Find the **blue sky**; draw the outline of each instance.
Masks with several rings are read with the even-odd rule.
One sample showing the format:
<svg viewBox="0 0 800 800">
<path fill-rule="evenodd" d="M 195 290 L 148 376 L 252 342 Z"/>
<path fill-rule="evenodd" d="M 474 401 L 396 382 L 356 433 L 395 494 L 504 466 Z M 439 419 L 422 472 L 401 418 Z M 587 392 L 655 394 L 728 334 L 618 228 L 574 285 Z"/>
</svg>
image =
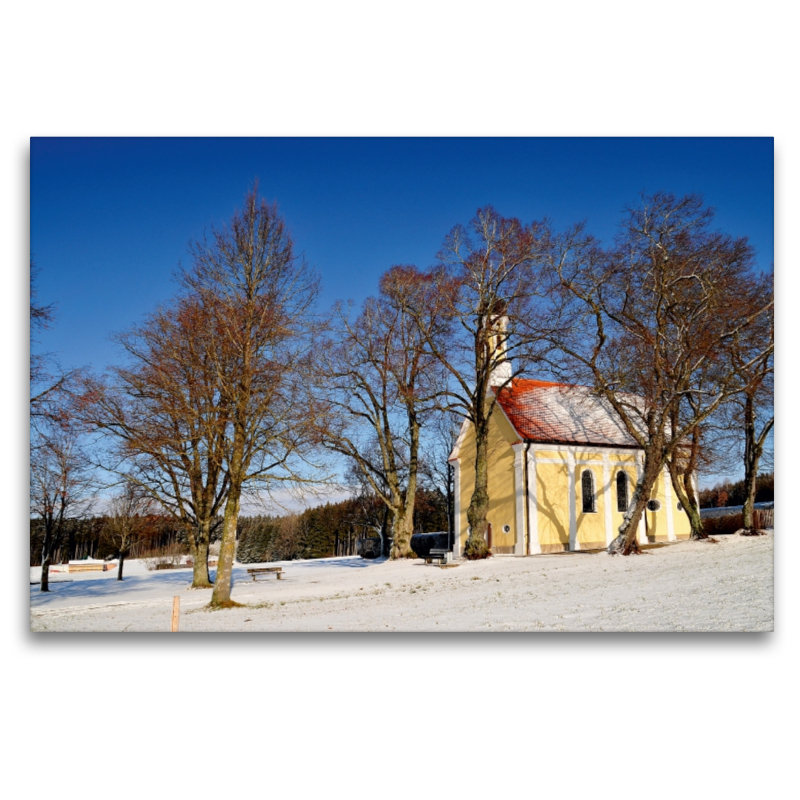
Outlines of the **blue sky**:
<svg viewBox="0 0 800 800">
<path fill-rule="evenodd" d="M 98 370 L 119 357 L 107 336 L 128 327 L 175 292 L 172 273 L 185 256 L 187 242 L 228 220 L 256 178 L 266 199 L 277 201 L 299 248 L 323 278 L 322 308 L 339 299 L 361 300 L 375 291 L 379 275 L 395 262 L 429 266 L 451 226 L 468 221 L 480 205 L 492 204 L 503 214 L 528 221 L 548 215 L 558 228 L 585 219 L 590 230 L 604 239 L 612 236 L 625 206 L 635 202 L 640 192 L 699 193 L 717 212 L 717 227 L 735 236 L 748 236 L 765 268 L 773 262 L 773 139 L 761 138 L 32 138 L 30 169 L 31 213 L 30 248 L 39 269 L 40 301 L 57 303 L 56 326 L 42 335 L 40 349 L 56 352 L 65 367 L 89 365 Z"/>
</svg>

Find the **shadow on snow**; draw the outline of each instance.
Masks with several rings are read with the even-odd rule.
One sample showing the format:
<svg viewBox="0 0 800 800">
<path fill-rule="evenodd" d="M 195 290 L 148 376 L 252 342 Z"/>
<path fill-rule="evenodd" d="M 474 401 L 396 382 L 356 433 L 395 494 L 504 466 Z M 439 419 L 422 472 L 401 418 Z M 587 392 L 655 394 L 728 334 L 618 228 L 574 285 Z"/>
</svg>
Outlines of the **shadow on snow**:
<svg viewBox="0 0 800 800">
<path fill-rule="evenodd" d="M 146 575 L 131 575 L 120 582 L 114 577 L 91 579 L 70 582 L 51 577 L 50 592 L 42 593 L 37 584 L 30 587 L 30 608 L 44 607 L 55 601 L 88 599 L 107 600 L 123 595 L 135 595 L 140 592 L 154 593 L 159 596 L 185 591 L 191 586 L 192 574 L 191 569 L 157 571 Z M 290 579 L 323 568 L 350 569 L 361 569 L 385 563 L 385 558 L 366 560 L 357 555 L 327 559 L 296 561 L 268 562 L 256 564 L 235 564 L 233 569 L 232 584 L 253 582 L 246 570 L 253 567 L 279 565 L 284 567 L 285 575 Z M 208 571 L 213 583 L 217 571 L 212 569 Z M 129 599 L 135 602 L 135 596 Z"/>
</svg>

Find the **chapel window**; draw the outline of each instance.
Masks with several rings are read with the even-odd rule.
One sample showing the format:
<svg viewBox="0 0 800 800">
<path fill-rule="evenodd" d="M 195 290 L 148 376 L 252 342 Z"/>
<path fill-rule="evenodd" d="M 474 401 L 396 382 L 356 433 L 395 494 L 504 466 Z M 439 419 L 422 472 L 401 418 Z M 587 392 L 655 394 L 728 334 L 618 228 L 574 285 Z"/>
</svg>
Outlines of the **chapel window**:
<svg viewBox="0 0 800 800">
<path fill-rule="evenodd" d="M 616 478 L 617 510 L 620 512 L 625 513 L 628 509 L 629 500 L 628 499 L 628 483 L 627 474 L 623 471 L 618 471 Z"/>
<path fill-rule="evenodd" d="M 591 513 L 596 511 L 595 504 L 595 498 L 593 474 L 591 470 L 584 470 L 582 474 L 582 507 L 583 513 Z"/>
</svg>

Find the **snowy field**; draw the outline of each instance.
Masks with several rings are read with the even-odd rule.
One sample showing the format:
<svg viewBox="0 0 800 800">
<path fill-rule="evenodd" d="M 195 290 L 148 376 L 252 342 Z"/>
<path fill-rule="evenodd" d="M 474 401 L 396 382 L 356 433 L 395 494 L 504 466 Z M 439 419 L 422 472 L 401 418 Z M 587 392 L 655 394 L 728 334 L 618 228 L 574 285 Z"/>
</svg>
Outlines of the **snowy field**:
<svg viewBox="0 0 800 800">
<path fill-rule="evenodd" d="M 191 570 L 149 572 L 143 562 L 126 561 L 124 582 L 115 581 L 116 570 L 103 573 L 51 573 L 51 593 L 42 595 L 37 584 L 30 587 L 31 631 L 124 631 L 169 632 L 173 597 L 181 597 L 180 632 L 344 631 L 564 631 L 773 631 L 773 531 L 763 537 L 720 536 L 717 542 L 682 542 L 648 550 L 641 556 L 622 557 L 599 553 L 554 554 L 522 558 L 497 557 L 480 562 L 460 562 L 456 568 L 442 569 L 415 561 L 370 561 L 355 557 L 281 563 L 286 579 L 279 581 L 273 577 L 254 583 L 245 572 L 250 565 L 235 565 L 232 597 L 246 607 L 220 611 L 205 610 L 212 590 L 190 590 Z M 31 568 L 31 581 L 39 580 L 39 568 Z"/>
</svg>

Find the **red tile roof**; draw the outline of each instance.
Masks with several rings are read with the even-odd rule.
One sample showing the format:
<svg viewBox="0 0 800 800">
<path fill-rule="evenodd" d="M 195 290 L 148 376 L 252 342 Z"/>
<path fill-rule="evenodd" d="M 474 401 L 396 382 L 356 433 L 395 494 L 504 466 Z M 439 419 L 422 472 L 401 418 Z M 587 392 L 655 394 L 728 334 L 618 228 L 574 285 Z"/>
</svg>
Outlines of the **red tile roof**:
<svg viewBox="0 0 800 800">
<path fill-rule="evenodd" d="M 495 389 L 499 403 L 517 433 L 523 441 L 537 442 L 635 447 L 636 443 L 624 428 L 615 411 L 606 401 L 593 394 L 589 387 L 518 378 L 501 390 Z"/>
</svg>

